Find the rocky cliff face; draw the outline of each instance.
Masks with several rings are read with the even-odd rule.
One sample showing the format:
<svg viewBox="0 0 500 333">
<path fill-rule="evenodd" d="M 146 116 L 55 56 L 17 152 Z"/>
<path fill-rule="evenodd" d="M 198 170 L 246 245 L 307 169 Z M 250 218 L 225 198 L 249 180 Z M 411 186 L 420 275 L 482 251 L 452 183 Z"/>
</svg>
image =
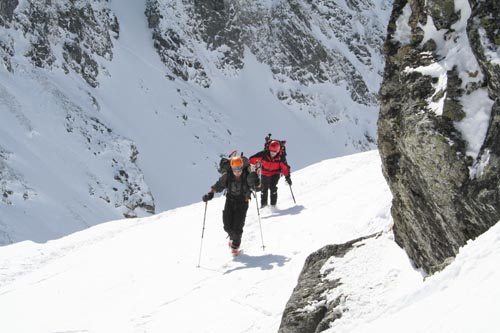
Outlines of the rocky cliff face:
<svg viewBox="0 0 500 333">
<path fill-rule="evenodd" d="M 477 237 L 500 219 L 500 148 L 500 105 L 499 101 L 500 55 L 500 6 L 497 1 L 441 1 L 407 1 L 397 0 L 394 5 L 385 44 L 386 66 L 380 93 L 381 112 L 378 123 L 379 133 L 378 143 L 383 163 L 383 171 L 393 194 L 392 214 L 394 219 L 394 231 L 397 243 L 404 248 L 416 265 L 430 272 L 440 269 L 448 258 L 452 258 L 466 241 Z"/>
<path fill-rule="evenodd" d="M 387 7 L 372 1 L 349 1 L 343 6 L 330 1 L 301 1 L 293 0 L 272 2 L 264 1 L 227 1 L 221 0 L 199 1 L 166 1 L 148 0 L 145 13 L 153 33 L 154 45 L 162 60 L 172 73 L 171 79 L 180 78 L 187 81 L 193 81 L 205 88 L 210 86 L 212 73 L 204 65 L 206 56 L 196 51 L 200 44 L 210 51 L 210 62 L 227 75 L 235 75 L 244 67 L 246 48 L 262 63 L 269 65 L 278 86 L 272 93 L 285 104 L 308 112 L 314 116 L 323 118 L 332 125 L 347 118 L 349 122 L 356 121 L 355 116 L 342 112 L 332 106 L 339 102 L 337 96 L 321 92 L 316 88 L 324 84 L 345 85 L 352 102 L 370 107 L 376 105 L 376 93 L 364 75 L 366 71 L 376 71 L 385 25 L 382 18 L 373 17 L 373 10 L 387 11 Z M 361 149 L 372 147 L 376 134 L 366 131 L 364 139 L 352 141 Z M 179 20 L 183 15 L 190 16 L 185 20 Z M 363 30 L 358 29 L 359 25 L 364 26 Z M 341 48 L 334 41 L 340 42 Z"/>
<path fill-rule="evenodd" d="M 15 0 L 8 0 L 0 5 L 0 24 L 10 29 L 0 45 L 4 53 L 4 61 L 9 70 L 13 71 L 8 55 L 14 56 L 14 45 L 16 37 L 16 31 L 20 32 L 30 41 L 23 50 L 17 50 L 23 55 L 29 58 L 34 65 L 41 68 L 61 67 L 65 72 L 72 70 L 80 74 L 89 85 L 95 88 L 98 84 L 97 78 L 101 69 L 98 63 L 99 58 L 112 60 L 113 54 L 112 36 L 118 39 L 119 29 L 117 18 L 107 6 L 105 2 L 97 0 L 91 1 L 55 1 L 45 0 L 24 2 L 20 4 Z M 58 57 L 58 47 L 62 47 L 62 59 Z"/>
</svg>

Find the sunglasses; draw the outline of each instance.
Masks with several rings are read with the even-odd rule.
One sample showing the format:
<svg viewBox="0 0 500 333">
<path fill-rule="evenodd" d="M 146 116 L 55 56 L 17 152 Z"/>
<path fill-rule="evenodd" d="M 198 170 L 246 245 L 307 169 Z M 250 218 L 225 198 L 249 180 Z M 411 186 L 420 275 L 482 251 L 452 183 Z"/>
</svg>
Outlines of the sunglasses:
<svg viewBox="0 0 500 333">
<path fill-rule="evenodd" d="M 235 167 L 231 169 L 233 170 L 231 171 L 236 172 L 242 172 L 243 168 L 244 167 Z"/>
</svg>

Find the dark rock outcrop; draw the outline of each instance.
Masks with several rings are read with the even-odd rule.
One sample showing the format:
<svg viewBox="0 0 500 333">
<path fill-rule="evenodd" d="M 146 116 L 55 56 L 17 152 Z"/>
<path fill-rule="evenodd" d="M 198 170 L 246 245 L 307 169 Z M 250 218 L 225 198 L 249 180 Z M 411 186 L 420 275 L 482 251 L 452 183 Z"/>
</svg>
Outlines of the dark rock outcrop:
<svg viewBox="0 0 500 333">
<path fill-rule="evenodd" d="M 9 0 L 0 4 L 0 26 L 8 24 L 13 29 L 22 31 L 23 35 L 29 40 L 29 48 L 23 53 L 36 66 L 42 68 L 60 67 L 67 72 L 71 70 L 79 74 L 91 86 L 95 88 L 98 84 L 98 77 L 100 70 L 99 59 L 113 60 L 112 37 L 119 38 L 119 25 L 116 17 L 104 3 L 98 0 L 88 1 L 77 0 L 68 2 L 43 0 L 25 2 L 18 7 L 18 1 Z M 4 53 L 4 61 L 9 71 L 13 71 L 8 55 L 13 56 L 12 47 L 5 41 L 12 40 L 8 34 L 0 44 L 0 52 Z M 62 57 L 64 61 L 60 63 L 59 48 L 62 48 Z"/>
<path fill-rule="evenodd" d="M 18 4 L 19 4 L 18 0 L 2 0 L 0 3 L 0 26 L 6 26 L 12 20 L 14 11 Z"/>
<path fill-rule="evenodd" d="M 244 45 L 242 37 L 243 32 L 240 26 L 241 19 L 237 9 L 235 3 L 229 2 L 226 6 L 223 0 L 205 1 L 207 0 L 194 0 L 194 12 L 199 24 L 198 28 L 200 36 L 207 46 L 209 50 L 213 51 L 219 48 L 224 47 L 220 61 L 217 65 L 221 68 L 227 68 L 242 69 L 244 64 L 243 61 Z"/>
<path fill-rule="evenodd" d="M 329 328 L 329 324 L 335 320 L 341 318 L 342 312 L 337 309 L 340 302 L 340 296 L 333 300 L 326 300 L 326 292 L 335 288 L 343 282 L 340 280 L 330 280 L 325 278 L 331 271 L 320 272 L 323 266 L 331 257 L 342 257 L 357 246 L 362 241 L 379 235 L 379 233 L 365 237 L 359 238 L 343 244 L 328 245 L 309 255 L 299 276 L 297 285 L 285 307 L 279 329 L 279 333 L 314 333 L 323 331 Z"/>
<path fill-rule="evenodd" d="M 203 87 L 209 87 L 211 82 L 201 62 L 196 55 L 195 46 L 191 40 L 190 32 L 193 28 L 189 27 L 188 22 L 176 19 L 175 14 L 186 15 L 192 16 L 194 11 L 191 5 L 187 5 L 183 9 L 177 8 L 175 4 L 163 4 L 156 0 L 147 0 L 145 14 L 147 18 L 149 27 L 152 31 L 152 35 L 154 46 L 162 61 L 173 75 L 168 77 L 172 80 L 179 78 L 185 81 L 191 80 Z"/>
<path fill-rule="evenodd" d="M 403 247 L 417 266 L 431 272 L 441 269 L 446 259 L 453 257 L 468 240 L 476 237 L 500 220 L 500 160 L 499 93 L 500 67 L 498 63 L 499 45 L 499 6 L 497 1 L 489 0 L 480 2 L 470 1 L 472 6 L 470 18 L 466 7 L 459 11 L 452 1 L 428 1 L 426 8 L 420 0 L 396 0 L 394 6 L 385 43 L 386 65 L 383 83 L 380 90 L 381 109 L 378 124 L 378 145 L 383 164 L 383 171 L 393 194 L 392 214 L 394 219 L 394 230 L 396 242 Z M 484 134 L 484 139 L 475 152 L 471 138 L 460 124 L 469 113 L 478 112 L 474 108 L 479 106 L 463 105 L 465 101 L 480 93 L 492 102 L 483 105 L 484 113 L 491 114 L 486 133 L 474 133 L 474 140 Z M 461 44 L 471 46 L 471 53 L 478 65 L 465 68 L 458 63 L 450 67 L 445 66 L 446 55 L 443 45 L 449 48 Z M 421 27 L 433 23 L 443 36 L 435 40 L 426 35 Z M 433 76 L 420 70 L 434 64 L 442 68 L 441 77 Z M 402 37 L 405 25 L 410 33 Z M 496 60 L 492 58 L 491 53 L 496 54 Z M 469 122 L 477 121 L 470 116 Z M 454 63 L 452 57 L 447 63 Z M 441 101 L 442 107 L 436 107 Z"/>
</svg>

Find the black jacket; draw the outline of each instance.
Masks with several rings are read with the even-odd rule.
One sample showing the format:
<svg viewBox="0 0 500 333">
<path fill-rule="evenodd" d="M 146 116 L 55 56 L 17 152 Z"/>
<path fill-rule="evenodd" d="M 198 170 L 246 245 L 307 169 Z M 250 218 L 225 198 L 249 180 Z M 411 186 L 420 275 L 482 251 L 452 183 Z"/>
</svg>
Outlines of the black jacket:
<svg viewBox="0 0 500 333">
<path fill-rule="evenodd" d="M 212 187 L 216 192 L 221 192 L 226 189 L 226 197 L 233 200 L 240 201 L 248 201 L 251 197 L 251 193 L 256 187 L 259 183 L 258 176 L 255 171 L 249 171 L 250 167 L 248 167 L 243 170 L 240 180 L 236 180 L 232 171 L 223 174 L 218 180 Z"/>
</svg>

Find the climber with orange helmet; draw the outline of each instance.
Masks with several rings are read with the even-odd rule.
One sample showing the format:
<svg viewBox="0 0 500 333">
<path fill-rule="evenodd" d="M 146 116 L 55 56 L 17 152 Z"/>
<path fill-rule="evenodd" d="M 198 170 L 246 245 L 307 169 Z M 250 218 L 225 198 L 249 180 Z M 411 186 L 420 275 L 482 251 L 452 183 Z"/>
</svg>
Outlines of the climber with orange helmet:
<svg viewBox="0 0 500 333">
<path fill-rule="evenodd" d="M 261 180 L 261 208 L 267 207 L 268 201 L 268 193 L 270 189 L 270 203 L 273 208 L 276 206 L 278 194 L 277 193 L 277 185 L 281 174 L 285 175 L 285 180 L 287 184 L 292 185 L 292 182 L 290 176 L 290 167 L 282 154 L 282 149 L 280 141 L 276 140 L 270 140 L 270 141 L 264 150 L 252 155 L 249 160 L 250 163 L 256 170 L 260 170 Z"/>
<path fill-rule="evenodd" d="M 252 191 L 255 189 L 259 182 L 256 172 L 251 170 L 247 157 L 239 156 L 235 156 L 230 158 L 230 171 L 223 173 L 216 183 L 212 186 L 210 191 L 202 197 L 202 201 L 206 202 L 212 199 L 216 193 L 226 190 L 225 194 L 226 198 L 223 214 L 223 223 L 224 229 L 227 233 L 229 238 L 229 245 L 234 256 L 240 253 L 240 245 L 247 212 Z"/>
</svg>

